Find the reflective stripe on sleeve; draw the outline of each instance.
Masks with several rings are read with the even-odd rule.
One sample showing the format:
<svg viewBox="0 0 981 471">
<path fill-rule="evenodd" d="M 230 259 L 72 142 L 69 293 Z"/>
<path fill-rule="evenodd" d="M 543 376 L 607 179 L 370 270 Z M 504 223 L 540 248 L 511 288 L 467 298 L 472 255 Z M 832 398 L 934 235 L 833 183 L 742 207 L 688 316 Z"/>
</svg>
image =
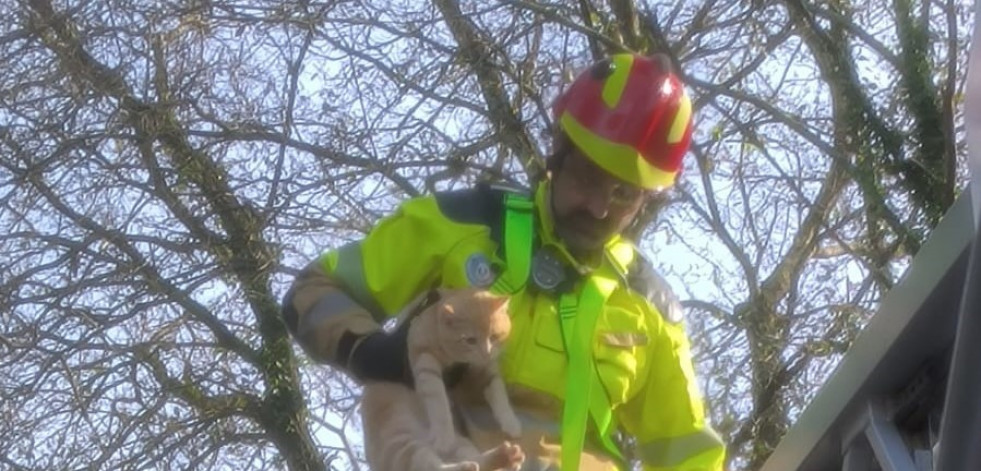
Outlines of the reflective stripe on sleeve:
<svg viewBox="0 0 981 471">
<path fill-rule="evenodd" d="M 343 282 L 346 292 L 356 303 L 370 312 L 376 321 L 383 322 L 386 318 L 385 312 L 373 297 L 366 281 L 360 242 L 351 242 L 337 249 L 337 263 L 332 275 Z"/>
<path fill-rule="evenodd" d="M 641 460 L 646 464 L 651 466 L 668 468 L 679 465 L 688 459 L 713 448 L 722 448 L 723 442 L 712 428 L 705 428 L 692 434 L 651 441 L 641 444 L 637 448 Z"/>
</svg>

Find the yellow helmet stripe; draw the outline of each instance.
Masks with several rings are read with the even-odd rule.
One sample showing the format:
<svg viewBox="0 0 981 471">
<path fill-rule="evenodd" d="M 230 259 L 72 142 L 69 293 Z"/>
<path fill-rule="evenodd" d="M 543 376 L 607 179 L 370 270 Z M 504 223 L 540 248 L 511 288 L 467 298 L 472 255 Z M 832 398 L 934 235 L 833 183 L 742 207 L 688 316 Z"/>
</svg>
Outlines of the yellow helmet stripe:
<svg viewBox="0 0 981 471">
<path fill-rule="evenodd" d="M 662 189 L 673 185 L 677 172 L 659 169 L 645 160 L 636 149 L 624 144 L 613 142 L 593 133 L 576 121 L 572 115 L 567 112 L 560 117 L 560 123 L 566 133 L 576 146 L 580 149 L 597 165 L 618 178 L 627 182 L 646 189 Z M 595 159 L 591 156 L 603 156 Z"/>
<path fill-rule="evenodd" d="M 612 109 L 617 107 L 627 83 L 634 60 L 634 56 L 630 54 L 619 54 L 612 57 L 613 72 L 611 76 L 607 78 L 604 84 L 602 92 L 602 99 L 607 106 Z"/>
</svg>

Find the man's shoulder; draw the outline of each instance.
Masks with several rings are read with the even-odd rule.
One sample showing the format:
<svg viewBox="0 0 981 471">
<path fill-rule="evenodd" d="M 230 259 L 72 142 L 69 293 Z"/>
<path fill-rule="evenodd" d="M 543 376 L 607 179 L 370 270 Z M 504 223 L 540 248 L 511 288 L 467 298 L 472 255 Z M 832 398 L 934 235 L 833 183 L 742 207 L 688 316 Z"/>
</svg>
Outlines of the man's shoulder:
<svg viewBox="0 0 981 471">
<path fill-rule="evenodd" d="M 455 222 L 491 225 L 499 224 L 504 210 L 505 196 L 512 195 L 530 197 L 530 190 L 521 187 L 503 184 L 483 182 L 469 188 L 436 192 L 433 196 L 442 214 Z"/>
<path fill-rule="evenodd" d="M 683 318 L 683 311 L 680 301 L 667 280 L 655 269 L 653 265 L 640 251 L 635 248 L 635 256 L 628 270 L 626 281 L 628 288 L 644 297 L 661 315 L 667 321 L 671 323 L 681 322 Z"/>
</svg>

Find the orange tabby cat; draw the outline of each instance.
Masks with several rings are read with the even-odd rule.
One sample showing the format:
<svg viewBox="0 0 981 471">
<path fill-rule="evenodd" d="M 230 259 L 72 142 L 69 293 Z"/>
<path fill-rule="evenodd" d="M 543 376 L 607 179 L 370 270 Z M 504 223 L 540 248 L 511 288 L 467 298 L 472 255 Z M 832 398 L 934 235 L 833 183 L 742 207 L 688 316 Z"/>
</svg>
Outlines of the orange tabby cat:
<svg viewBox="0 0 981 471">
<path fill-rule="evenodd" d="M 493 449 L 482 453 L 468 440 L 456 433 L 444 373 L 465 364 L 461 380 L 479 388 L 503 431 L 514 438 L 520 436 L 520 424 L 511 407 L 496 366 L 501 344 L 510 333 L 510 320 L 507 313 L 508 298 L 494 295 L 484 290 L 473 288 L 439 291 L 439 300 L 404 322 L 408 322 L 408 358 L 413 388 L 399 383 L 369 382 L 364 387 L 361 408 L 366 457 L 372 471 L 486 471 L 498 469 L 519 469 L 525 457 L 518 445 L 506 442 Z"/>
</svg>

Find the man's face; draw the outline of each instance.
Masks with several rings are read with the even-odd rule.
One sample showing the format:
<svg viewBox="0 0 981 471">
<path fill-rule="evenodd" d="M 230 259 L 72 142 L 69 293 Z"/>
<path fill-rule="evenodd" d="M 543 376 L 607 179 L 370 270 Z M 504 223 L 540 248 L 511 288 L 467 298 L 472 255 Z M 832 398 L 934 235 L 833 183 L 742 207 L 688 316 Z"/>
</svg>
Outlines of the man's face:
<svg viewBox="0 0 981 471">
<path fill-rule="evenodd" d="M 599 250 L 610 237 L 624 230 L 634 218 L 646 199 L 646 192 L 641 188 L 625 183 L 594 164 L 574 146 L 570 146 L 570 150 L 553 176 L 552 193 L 552 206 L 557 234 L 572 252 L 581 254 Z"/>
</svg>

